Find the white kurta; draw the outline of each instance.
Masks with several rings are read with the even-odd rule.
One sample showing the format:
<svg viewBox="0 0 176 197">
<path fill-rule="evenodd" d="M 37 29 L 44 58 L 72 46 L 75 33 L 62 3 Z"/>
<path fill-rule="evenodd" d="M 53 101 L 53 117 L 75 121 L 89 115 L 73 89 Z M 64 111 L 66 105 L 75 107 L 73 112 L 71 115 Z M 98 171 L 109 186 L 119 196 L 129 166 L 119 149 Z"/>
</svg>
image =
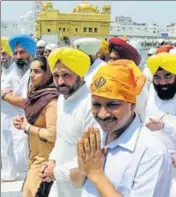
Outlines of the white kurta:
<svg viewBox="0 0 176 197">
<path fill-rule="evenodd" d="M 89 88 L 91 84 L 94 76 L 96 72 L 97 72 L 101 65 L 105 64 L 107 62 L 105 62 L 99 58 L 97 59 L 96 59 L 89 69 L 89 70 L 85 76 L 85 80 L 87 85 L 88 85 Z"/>
<path fill-rule="evenodd" d="M 20 176 L 22 176 L 26 175 L 27 170 L 28 166 L 28 157 L 29 153 L 28 146 L 28 136 L 23 132 L 25 131 L 21 131 L 17 130 L 12 124 L 12 130 L 14 145 L 15 154 L 17 167 L 17 171 L 19 172 Z M 29 78 L 30 74 L 30 70 L 29 68 L 20 80 L 19 84 L 14 90 L 13 94 L 16 96 L 20 96 L 24 98 L 25 99 L 27 98 L 27 94 Z M 14 107 L 15 112 L 16 110 L 16 115 L 23 115 L 25 114 L 23 109 L 21 108 Z"/>
<path fill-rule="evenodd" d="M 168 154 L 167 150 L 163 144 L 156 138 L 152 134 L 146 127 L 142 127 L 142 125 L 137 115 L 131 124 L 126 130 L 119 138 L 107 145 L 107 152 L 105 160 L 104 168 L 104 172 L 106 176 L 115 188 L 125 197 L 169 197 L 171 168 L 170 164 L 168 160 Z M 84 188 L 82 193 L 82 197 L 100 197 L 95 187 L 88 178 L 84 184 Z M 102 147 L 105 147 L 105 142 L 107 137 L 107 133 L 103 131 L 102 138 Z"/>
<path fill-rule="evenodd" d="M 4 101 L 2 101 L 1 115 L 2 115 L 1 119 L 2 127 L 2 147 L 1 154 L 4 155 L 6 163 L 3 164 L 3 166 L 6 166 L 4 170 L 2 170 L 4 179 L 5 178 L 11 177 L 15 177 L 16 173 L 20 175 L 26 172 L 27 168 L 27 161 L 28 153 L 27 142 L 27 138 L 26 134 L 22 131 L 17 130 L 13 127 L 12 122 L 12 118 L 17 115 L 22 115 L 24 114 L 24 110 L 16 107 Z M 3 86 L 3 90 L 8 88 L 13 90 L 13 95 L 26 97 L 25 95 L 27 91 L 27 82 L 29 78 L 29 71 L 30 73 L 29 69 L 22 78 L 20 72 L 21 72 L 18 68 L 14 63 L 7 73 L 3 73 L 1 78 Z M 3 156 L 2 158 L 2 164 L 3 162 Z M 4 127 L 4 131 L 3 133 L 3 129 Z M 9 158 L 14 158 L 12 159 Z"/>
<path fill-rule="evenodd" d="M 78 197 L 81 195 L 80 190 L 74 189 L 69 178 L 69 171 L 73 168 L 78 167 L 76 156 L 77 156 L 77 141 L 81 136 L 85 128 L 92 126 L 97 125 L 92 115 L 91 110 L 91 99 L 88 87 L 84 84 L 80 89 L 67 99 L 65 99 L 63 95 L 60 95 L 58 101 L 57 125 L 57 134 L 55 146 L 52 151 L 49 158 L 56 161 L 56 166 L 54 170 L 54 174 L 56 179 L 56 185 L 53 185 L 50 193 L 50 197 Z"/>
<path fill-rule="evenodd" d="M 153 135 L 157 136 L 166 146 L 169 152 L 175 152 L 176 154 L 176 94 L 173 99 L 167 100 L 161 100 L 154 89 L 153 84 L 151 84 L 149 91 L 147 104 L 146 107 L 146 120 L 150 117 L 152 117 L 158 119 L 162 118 L 165 124 L 165 126 L 162 131 L 157 131 L 153 132 Z M 176 181 L 176 168 L 173 167 L 172 170 L 172 176 Z M 176 188 L 173 189 L 176 191 Z"/>
<path fill-rule="evenodd" d="M 1 176 L 2 179 L 12 179 L 12 180 L 16 178 L 16 167 L 15 156 L 13 146 L 13 142 L 11 124 L 11 120 L 15 114 L 13 110 L 10 110 L 14 107 L 13 106 L 6 102 L 2 100 L 1 101 L 1 159 L 2 163 Z M 16 66 L 14 62 L 8 69 L 4 69 L 1 76 L 1 90 L 8 89 L 13 89 L 18 84 L 20 79 L 19 79 L 18 75 L 15 75 L 12 81 L 12 75 L 10 74 L 14 73 L 15 68 Z"/>
</svg>

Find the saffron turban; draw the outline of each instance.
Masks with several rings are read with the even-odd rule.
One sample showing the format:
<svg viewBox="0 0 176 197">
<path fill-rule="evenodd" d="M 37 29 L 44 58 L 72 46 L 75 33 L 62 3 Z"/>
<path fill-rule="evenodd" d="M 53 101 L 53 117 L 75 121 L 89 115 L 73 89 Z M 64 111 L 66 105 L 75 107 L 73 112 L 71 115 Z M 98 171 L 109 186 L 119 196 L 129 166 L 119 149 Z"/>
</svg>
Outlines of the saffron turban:
<svg viewBox="0 0 176 197">
<path fill-rule="evenodd" d="M 165 45 L 161 46 L 161 47 L 157 49 L 156 54 L 158 54 L 164 52 L 168 52 L 172 49 L 175 48 L 171 45 Z"/>
<path fill-rule="evenodd" d="M 159 67 L 171 73 L 176 75 L 176 56 L 175 54 L 165 53 L 160 53 L 156 55 L 154 55 L 148 58 L 147 63 L 147 65 L 153 75 L 154 75 L 159 68 Z"/>
<path fill-rule="evenodd" d="M 73 47 L 80 50 L 89 55 L 95 56 L 99 50 L 101 46 L 101 41 L 99 39 L 95 38 L 80 38 L 82 39 L 78 39 L 73 42 Z"/>
<path fill-rule="evenodd" d="M 93 81 L 91 85 L 91 91 L 92 95 L 95 95 L 100 96 L 105 98 L 122 100 L 128 102 L 132 103 L 136 103 L 136 97 L 141 91 L 145 83 L 146 79 L 145 77 L 137 66 L 133 61 L 127 60 L 117 60 L 115 61 L 101 66 L 95 75 L 93 79 Z"/>
<path fill-rule="evenodd" d="M 14 52 L 16 46 L 18 45 L 25 49 L 25 51 L 29 53 L 32 56 L 36 54 L 37 47 L 36 44 L 35 40 L 30 36 L 29 35 L 21 34 L 20 35 L 16 35 L 10 38 L 9 39 L 9 44 L 12 51 Z"/>
<path fill-rule="evenodd" d="M 117 52 L 118 52 L 118 55 L 119 53 L 121 59 L 126 59 L 134 61 L 136 65 L 140 65 L 139 64 L 141 60 L 141 57 L 137 50 L 131 45 L 124 40 L 125 39 L 117 38 L 111 38 L 109 41 L 109 51 L 111 54 L 112 50 L 113 50 Z"/>
<path fill-rule="evenodd" d="M 79 76 L 82 77 L 88 72 L 91 62 L 90 63 L 90 58 L 88 55 L 81 51 L 73 48 L 67 47 L 61 47 L 57 49 L 56 49 L 50 53 L 49 57 L 48 58 L 48 62 L 52 73 L 54 69 L 57 62 L 59 61 L 75 73 Z"/>
<path fill-rule="evenodd" d="M 101 40 L 101 46 L 99 52 L 104 55 L 106 55 L 108 52 L 108 42 L 105 40 Z"/>
<path fill-rule="evenodd" d="M 13 56 L 13 54 L 8 43 L 8 38 L 6 37 L 1 37 L 1 46 L 2 50 L 6 52 L 8 55 Z"/>
<path fill-rule="evenodd" d="M 50 43 L 46 45 L 45 49 L 52 51 L 56 49 L 57 48 L 58 48 L 57 44 L 51 43 Z"/>
</svg>

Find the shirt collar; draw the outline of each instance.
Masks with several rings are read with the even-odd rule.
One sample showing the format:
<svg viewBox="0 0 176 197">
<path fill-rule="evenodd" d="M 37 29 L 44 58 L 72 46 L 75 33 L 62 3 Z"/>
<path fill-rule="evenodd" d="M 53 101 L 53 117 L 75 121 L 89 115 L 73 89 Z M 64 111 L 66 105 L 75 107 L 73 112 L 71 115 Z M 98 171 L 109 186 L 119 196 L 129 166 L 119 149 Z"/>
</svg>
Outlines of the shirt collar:
<svg viewBox="0 0 176 197">
<path fill-rule="evenodd" d="M 80 97 L 82 97 L 85 93 L 86 92 L 90 92 L 90 91 L 87 85 L 86 84 L 85 82 L 80 88 L 69 97 L 66 99 L 65 99 L 63 95 L 62 95 L 64 99 L 64 102 L 67 103 L 71 102 L 72 100 L 77 99 Z"/>
<path fill-rule="evenodd" d="M 106 146 L 107 148 L 112 149 L 118 146 L 119 146 L 132 152 L 134 151 L 138 138 L 140 132 L 142 127 L 142 124 L 137 114 L 136 116 L 132 123 L 131 124 L 120 137 Z M 106 132 L 103 132 L 102 141 L 104 146 L 106 140 L 107 134 Z"/>
</svg>

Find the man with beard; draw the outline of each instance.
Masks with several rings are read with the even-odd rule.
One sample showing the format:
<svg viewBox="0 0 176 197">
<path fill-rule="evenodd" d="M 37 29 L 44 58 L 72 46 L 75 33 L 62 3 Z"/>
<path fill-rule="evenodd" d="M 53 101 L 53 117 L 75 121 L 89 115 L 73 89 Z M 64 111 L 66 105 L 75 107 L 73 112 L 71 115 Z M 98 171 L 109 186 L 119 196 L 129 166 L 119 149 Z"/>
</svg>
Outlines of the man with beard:
<svg viewBox="0 0 176 197">
<path fill-rule="evenodd" d="M 168 154 L 164 145 L 154 137 L 148 129 L 144 127 L 138 116 L 135 112 L 136 97 L 140 92 L 145 82 L 145 78 L 139 69 L 135 64 L 125 60 L 118 60 L 111 63 L 104 65 L 99 69 L 94 77 L 91 85 L 92 105 L 92 114 L 101 127 L 101 133 L 99 128 L 89 128 L 84 132 L 82 137 L 77 144 L 77 148 L 80 176 L 82 175 L 83 190 L 82 197 L 156 197 L 169 197 L 170 181 L 170 164 L 168 160 Z"/>
<path fill-rule="evenodd" d="M 96 38 L 83 38 L 75 40 L 73 44 L 74 48 L 76 48 L 82 51 L 88 55 L 89 55 L 91 62 L 91 64 L 89 70 L 85 76 L 85 80 L 88 86 L 90 86 L 93 77 L 96 72 L 101 65 L 105 64 L 105 62 L 99 58 L 97 54 L 101 47 L 101 41 Z"/>
<path fill-rule="evenodd" d="M 167 53 L 161 53 L 150 57 L 147 61 L 147 65 L 153 75 L 153 84 L 151 84 L 148 95 L 148 98 L 146 106 L 146 126 L 152 131 L 156 131 L 152 134 L 157 136 L 166 146 L 171 155 L 176 154 L 176 55 Z M 172 177 L 176 179 L 176 169 L 173 165 L 172 173 Z M 176 185 L 174 189 L 176 192 Z"/>
<path fill-rule="evenodd" d="M 90 59 L 88 55 L 79 50 L 72 48 L 66 47 L 62 47 L 53 51 L 52 51 L 48 58 L 49 65 L 51 69 L 53 76 L 54 82 L 60 94 L 58 101 L 57 124 L 57 134 L 55 146 L 52 151 L 48 162 L 44 164 L 41 170 L 41 175 L 45 181 L 49 178 L 56 180 L 55 184 L 51 187 L 50 197 L 62 196 L 63 197 L 80 197 L 80 191 L 74 189 L 70 181 L 70 169 L 78 166 L 76 156 L 76 148 L 77 140 L 82 134 L 82 132 L 86 127 L 94 125 L 95 121 L 91 113 L 91 101 L 89 88 L 84 81 L 84 77 L 88 70 L 90 66 Z"/>
<path fill-rule="evenodd" d="M 9 39 L 9 44 L 12 51 L 14 55 L 15 64 L 11 72 L 6 80 L 6 86 L 1 91 L 1 95 L 3 106 L 9 106 L 4 108 L 3 119 L 1 119 L 2 129 L 2 161 L 2 172 L 1 181 L 15 180 L 18 175 L 22 176 L 27 169 L 27 156 L 28 152 L 27 145 L 27 139 L 26 135 L 22 132 L 17 131 L 12 125 L 11 121 L 13 117 L 19 114 L 22 115 L 24 114 L 24 110 L 22 109 L 24 105 L 25 99 L 27 95 L 27 88 L 29 77 L 30 70 L 29 69 L 29 64 L 36 52 L 36 44 L 34 40 L 30 36 L 26 35 L 17 35 Z"/>
<path fill-rule="evenodd" d="M 10 131 L 9 127 L 10 119 L 8 118 L 9 114 L 10 104 L 1 100 L 1 157 L 2 165 L 1 176 L 2 174 L 1 182 L 7 180 L 13 180 L 14 178 L 13 165 L 14 167 L 13 149 L 9 146 L 12 142 L 12 138 L 8 140 L 3 140 L 7 137 L 8 138 Z M 12 63 L 13 60 L 13 56 L 12 52 L 8 43 L 8 38 L 2 36 L 1 41 L 1 67 L 2 71 L 1 80 L 1 96 L 4 89 L 11 88 L 15 85 L 15 80 L 11 87 L 8 84 L 10 78 L 9 77 L 15 65 L 16 64 Z"/>
</svg>

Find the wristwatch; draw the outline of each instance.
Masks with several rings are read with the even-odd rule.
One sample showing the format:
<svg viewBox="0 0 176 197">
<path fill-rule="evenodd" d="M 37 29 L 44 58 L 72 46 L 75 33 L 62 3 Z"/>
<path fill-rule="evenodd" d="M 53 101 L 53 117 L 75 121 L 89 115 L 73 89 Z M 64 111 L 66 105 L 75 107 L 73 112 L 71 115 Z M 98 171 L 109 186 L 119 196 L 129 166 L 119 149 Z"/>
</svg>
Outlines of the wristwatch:
<svg viewBox="0 0 176 197">
<path fill-rule="evenodd" d="M 3 101 L 7 93 L 2 93 L 1 96 L 1 98 Z"/>
<path fill-rule="evenodd" d="M 29 132 L 31 125 L 29 124 L 25 127 L 24 132 L 24 133 L 29 134 Z"/>
</svg>

